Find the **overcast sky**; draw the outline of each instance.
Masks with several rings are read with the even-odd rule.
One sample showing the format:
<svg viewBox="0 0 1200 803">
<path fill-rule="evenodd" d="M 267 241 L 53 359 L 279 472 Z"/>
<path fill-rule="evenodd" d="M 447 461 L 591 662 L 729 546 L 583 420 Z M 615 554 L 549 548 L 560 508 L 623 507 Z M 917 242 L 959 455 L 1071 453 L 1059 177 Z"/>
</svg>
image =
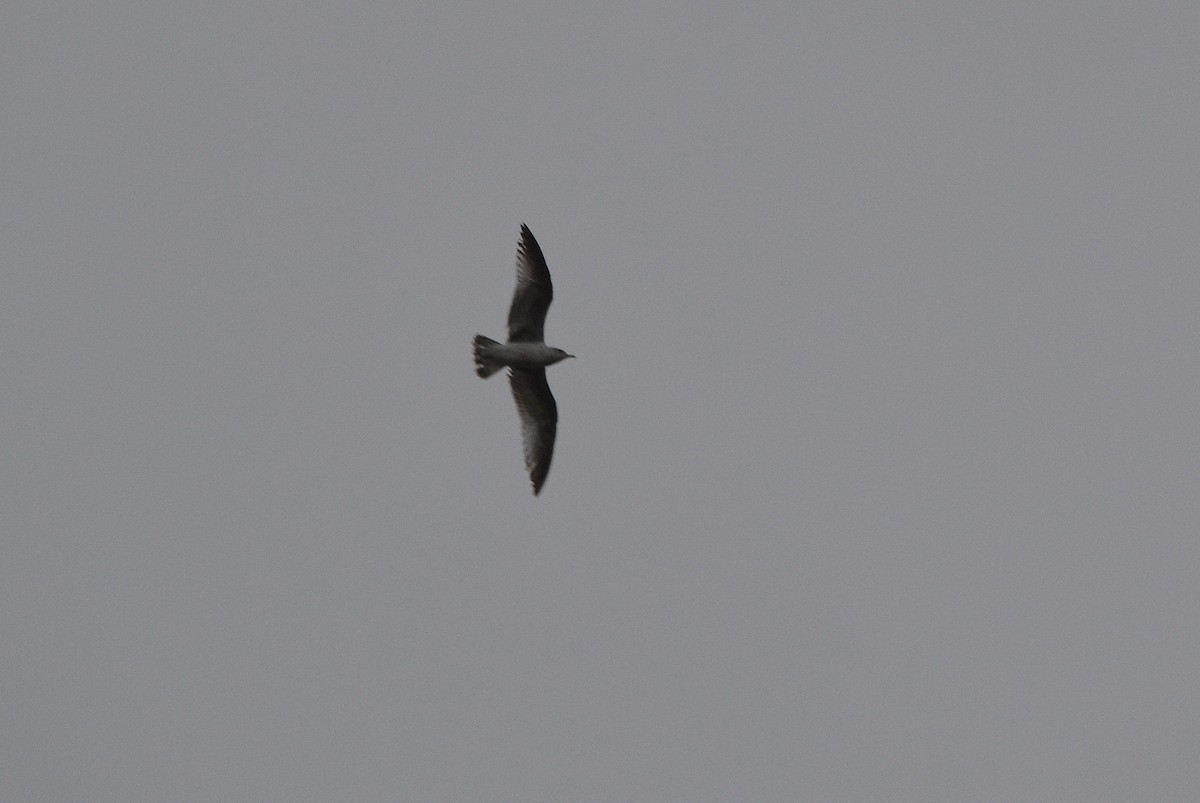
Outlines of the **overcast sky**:
<svg viewBox="0 0 1200 803">
<path fill-rule="evenodd" d="M 308 801 L 1197 800 L 1200 773 L 1200 13 L 1187 3 L 783 3 L 715 9 L 689 3 L 197 3 L 8 3 L 0 15 L 0 799 L 16 801 Z M 504 337 L 520 223 L 539 238 L 556 284 L 546 340 L 579 356 L 548 370 L 560 412 L 557 453 L 542 495 L 531 496 L 507 381 L 473 375 L 471 336 Z"/>
</svg>

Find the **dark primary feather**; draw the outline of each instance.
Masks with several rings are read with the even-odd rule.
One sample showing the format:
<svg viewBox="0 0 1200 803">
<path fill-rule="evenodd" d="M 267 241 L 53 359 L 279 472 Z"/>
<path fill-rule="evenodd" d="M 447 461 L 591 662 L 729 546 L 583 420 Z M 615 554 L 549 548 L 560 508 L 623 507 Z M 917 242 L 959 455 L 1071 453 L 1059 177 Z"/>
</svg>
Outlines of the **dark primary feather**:
<svg viewBox="0 0 1200 803">
<path fill-rule="evenodd" d="M 510 368 L 510 384 L 521 422 L 525 461 L 535 495 L 539 493 L 549 471 L 556 436 L 557 408 L 546 379 L 545 368 L 530 369 Z"/>
<path fill-rule="evenodd" d="M 522 223 L 516 262 L 517 281 L 508 318 L 509 341 L 526 342 L 542 342 L 545 318 L 553 296 L 551 278 L 539 245 L 528 227 Z"/>
</svg>

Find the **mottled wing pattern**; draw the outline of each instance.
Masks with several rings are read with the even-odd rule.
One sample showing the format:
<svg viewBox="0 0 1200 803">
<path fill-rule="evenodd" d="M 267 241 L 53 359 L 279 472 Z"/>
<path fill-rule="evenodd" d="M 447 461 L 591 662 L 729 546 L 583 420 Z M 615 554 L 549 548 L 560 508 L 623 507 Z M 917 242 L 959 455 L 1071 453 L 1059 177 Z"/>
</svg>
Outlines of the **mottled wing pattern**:
<svg viewBox="0 0 1200 803">
<path fill-rule="evenodd" d="M 539 493 L 547 477 L 551 462 L 556 435 L 557 419 L 557 407 L 548 385 L 544 368 L 528 369 L 512 368 L 510 372 L 510 384 L 521 422 L 525 461 L 535 496 Z"/>
<path fill-rule="evenodd" d="M 521 230 L 521 240 L 518 246 L 516 265 L 517 282 L 508 318 L 509 341 L 524 342 L 542 342 L 545 318 L 553 297 L 551 278 L 539 245 L 528 227 L 522 223 Z"/>
</svg>

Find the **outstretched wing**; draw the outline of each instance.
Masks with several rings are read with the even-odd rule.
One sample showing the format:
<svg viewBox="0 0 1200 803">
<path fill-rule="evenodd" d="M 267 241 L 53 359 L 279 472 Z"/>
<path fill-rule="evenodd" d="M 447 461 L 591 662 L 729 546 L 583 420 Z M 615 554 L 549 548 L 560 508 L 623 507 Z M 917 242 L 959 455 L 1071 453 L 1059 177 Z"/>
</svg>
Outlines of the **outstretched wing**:
<svg viewBox="0 0 1200 803">
<path fill-rule="evenodd" d="M 525 462 L 535 495 L 539 493 L 548 474 L 553 454 L 557 423 L 557 407 L 548 385 L 544 367 L 529 369 L 510 368 L 510 384 L 521 422 Z"/>
<path fill-rule="evenodd" d="M 526 224 L 521 225 L 521 240 L 518 246 L 516 264 L 517 281 L 508 319 L 509 341 L 526 342 L 542 342 L 545 318 L 553 296 L 551 278 L 539 245 Z"/>
</svg>

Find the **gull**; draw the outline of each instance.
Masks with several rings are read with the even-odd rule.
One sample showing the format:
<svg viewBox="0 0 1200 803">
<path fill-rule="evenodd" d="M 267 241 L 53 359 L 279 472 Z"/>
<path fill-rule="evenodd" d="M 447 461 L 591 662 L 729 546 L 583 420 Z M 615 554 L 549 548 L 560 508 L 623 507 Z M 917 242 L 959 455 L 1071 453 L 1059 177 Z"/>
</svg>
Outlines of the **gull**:
<svg viewBox="0 0 1200 803">
<path fill-rule="evenodd" d="M 553 297 L 551 278 L 541 249 L 527 225 L 522 224 L 516 259 L 516 284 L 508 318 L 508 342 L 503 344 L 478 334 L 474 337 L 473 346 L 477 376 L 485 378 L 508 366 L 510 384 L 521 423 L 525 465 L 529 473 L 534 496 L 538 495 L 546 479 L 552 458 L 557 426 L 557 406 L 546 379 L 545 367 L 575 356 L 545 344 L 543 331 L 546 315 Z"/>
</svg>

